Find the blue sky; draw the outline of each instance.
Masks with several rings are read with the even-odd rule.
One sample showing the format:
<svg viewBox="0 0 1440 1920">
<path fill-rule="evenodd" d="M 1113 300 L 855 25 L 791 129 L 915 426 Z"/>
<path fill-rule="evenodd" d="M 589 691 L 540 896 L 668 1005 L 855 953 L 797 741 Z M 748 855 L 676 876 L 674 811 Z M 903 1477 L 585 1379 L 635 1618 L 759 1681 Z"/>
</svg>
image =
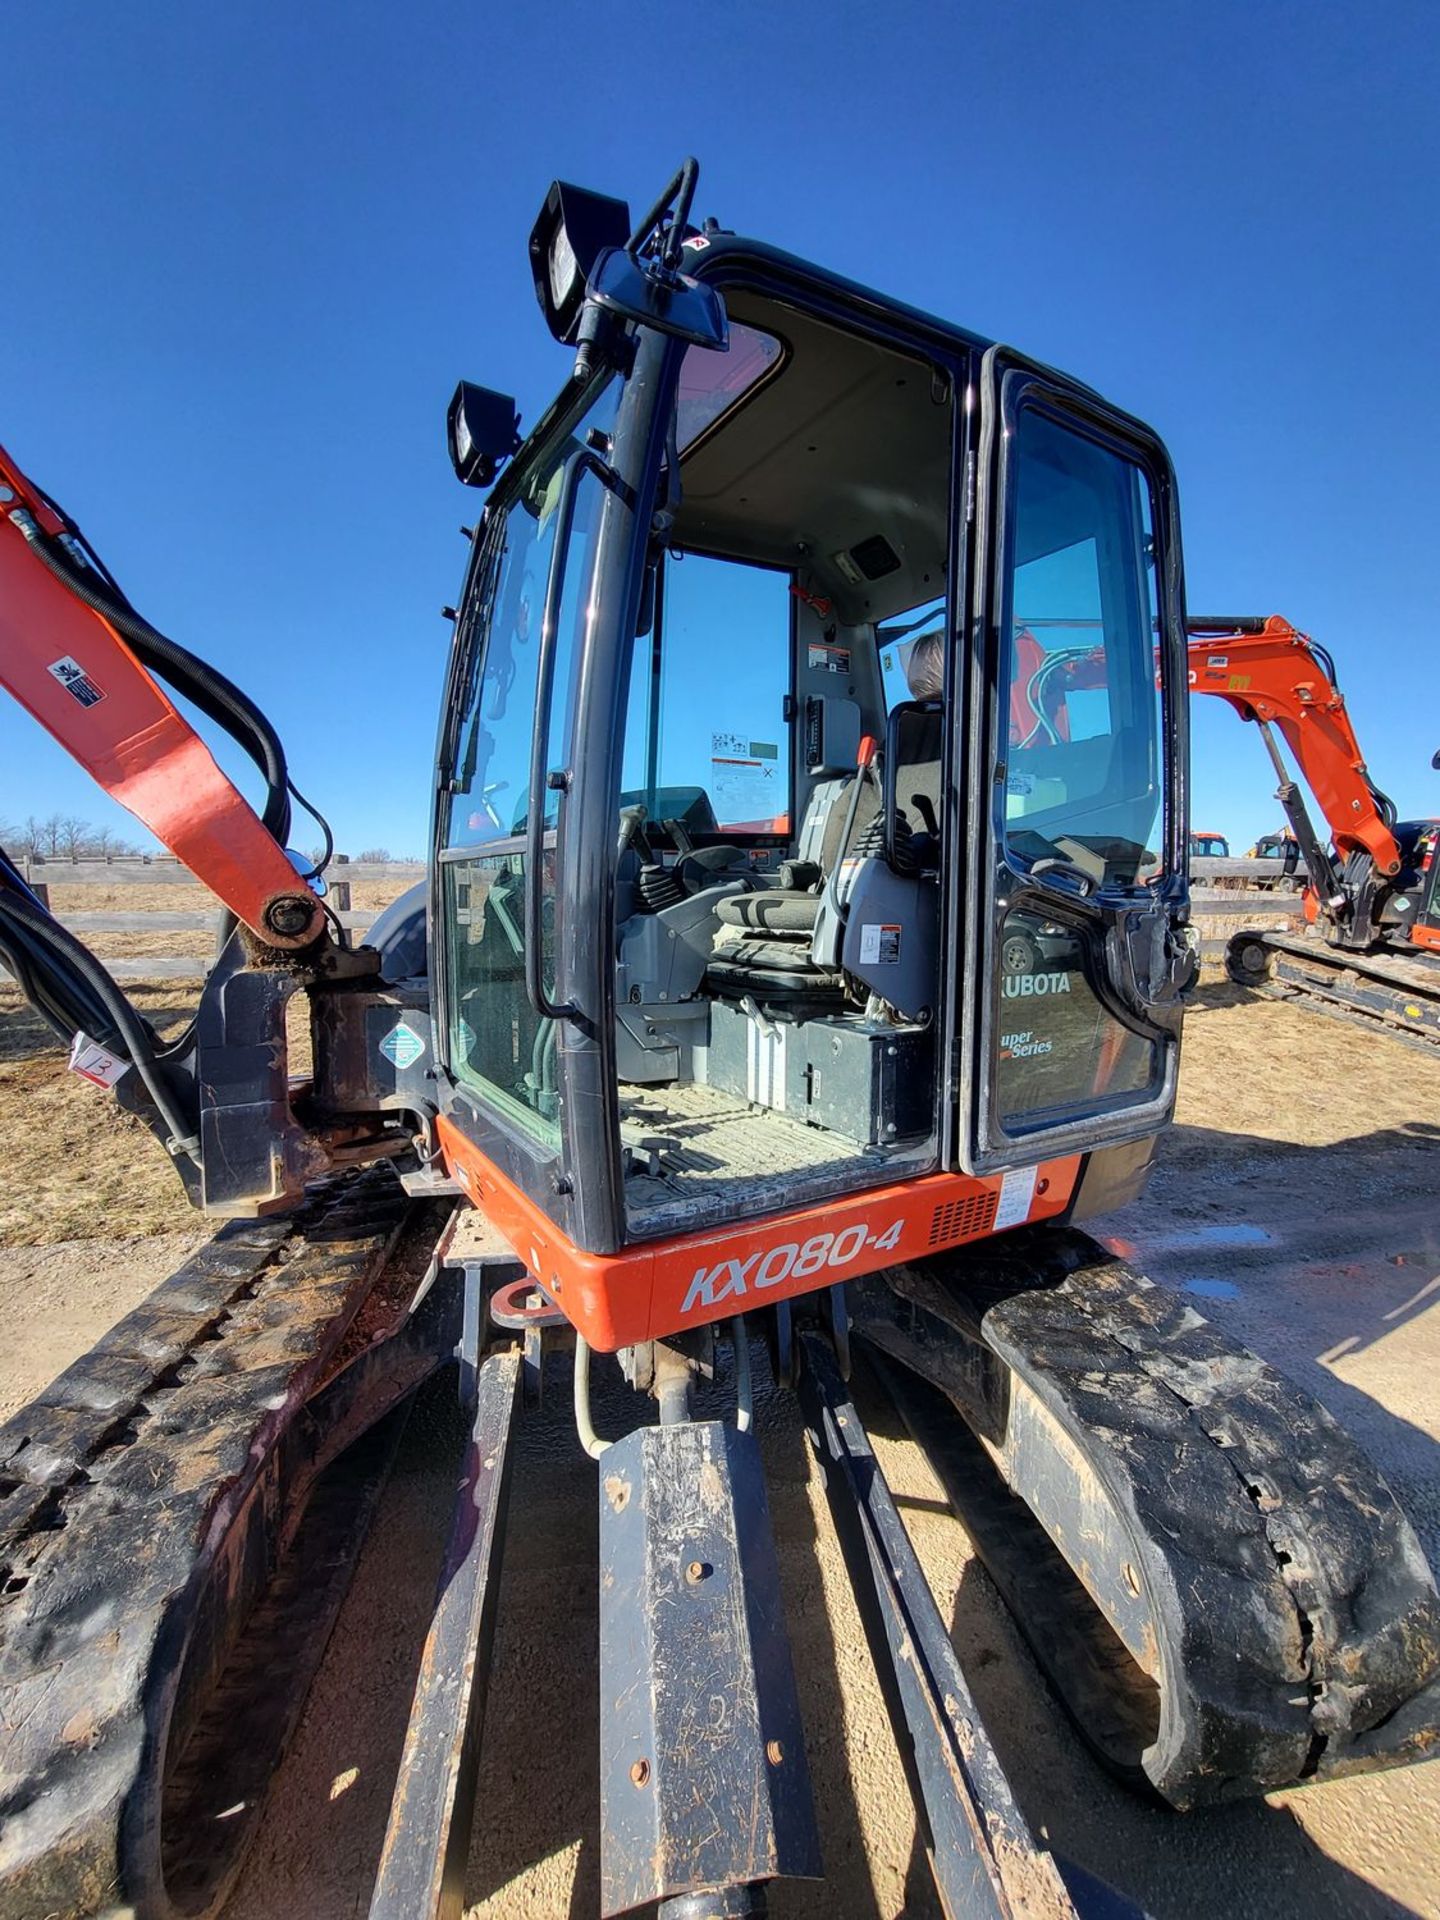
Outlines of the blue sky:
<svg viewBox="0 0 1440 1920">
<path fill-rule="evenodd" d="M 516 392 L 530 421 L 567 370 L 534 305 L 524 242 L 553 175 L 647 201 L 685 150 L 703 161 L 698 208 L 1062 365 L 1156 425 L 1180 471 L 1192 609 L 1285 612 L 1332 647 L 1374 772 L 1407 813 L 1440 812 L 1435 624 L 1440 386 L 1436 378 L 1439 25 L 1424 6 L 1037 4 L 662 7 L 255 4 L 228 10 L 160 0 L 124 10 L 57 2 L 7 19 L 0 102 L 7 147 L 0 441 L 78 517 L 133 599 L 159 625 L 242 681 L 282 728 L 298 782 L 330 811 L 342 848 L 424 846 L 440 673 L 474 494 L 455 484 L 443 450 L 443 408 L 459 375 Z M 1260 742 L 1217 704 L 1197 716 L 1194 819 L 1243 843 L 1279 819 Z M 57 808 L 126 824 L 17 708 L 0 703 L 0 819 Z"/>
</svg>

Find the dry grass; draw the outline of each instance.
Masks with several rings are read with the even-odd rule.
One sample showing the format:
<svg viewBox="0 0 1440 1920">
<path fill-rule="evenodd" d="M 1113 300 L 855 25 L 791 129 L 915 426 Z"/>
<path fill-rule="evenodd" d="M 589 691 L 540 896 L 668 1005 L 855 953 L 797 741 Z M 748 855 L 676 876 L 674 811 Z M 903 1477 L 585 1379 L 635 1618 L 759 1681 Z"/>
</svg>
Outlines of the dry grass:
<svg viewBox="0 0 1440 1920">
<path fill-rule="evenodd" d="M 141 958 L 192 958 L 208 961 L 216 951 L 215 933 L 209 930 L 186 930 L 143 932 L 81 932 L 80 936 L 92 953 L 102 960 Z"/>
<path fill-rule="evenodd" d="M 174 913 L 219 912 L 220 902 L 197 882 L 171 884 L 102 886 L 53 884 L 50 888 L 51 909 L 61 918 L 80 913 L 132 913 L 149 912 Z M 410 883 L 393 881 L 352 881 L 351 898 L 353 911 L 377 912 L 407 889 Z M 331 879 L 338 878 L 343 869 L 331 872 Z"/>
<path fill-rule="evenodd" d="M 1315 1146 L 1408 1122 L 1417 1112 L 1440 1113 L 1440 1064 L 1315 1013 L 1259 1000 L 1227 983 L 1220 968 L 1208 965 L 1187 1022 L 1177 1119 L 1182 1123 Z M 196 1221 L 164 1149 L 144 1125 L 118 1108 L 113 1098 L 67 1072 L 64 1051 L 11 986 L 0 985 L 0 1206 L 0 1245 L 21 1246 L 158 1234 L 191 1227 Z M 87 910 L 178 910 L 201 906 L 208 898 L 200 887 L 56 889 L 56 895 L 83 896 Z M 140 1011 L 165 1035 L 173 1035 L 193 1010 L 200 982 L 125 982 Z M 110 956 L 210 952 L 208 934 L 97 935 L 95 946 Z M 292 1072 L 305 1072 L 309 1057 L 303 999 L 291 1011 Z M 1337 1069 L 1348 1092 L 1343 1102 L 1317 1090 L 1316 1052 Z M 356 901 L 372 911 L 387 903 L 383 897 Z M 62 911 L 81 911 L 68 899 L 57 902 Z M 393 896 L 395 889 L 376 886 L 368 893 Z"/>
<path fill-rule="evenodd" d="M 6 1174 L 0 1186 L 0 1246 L 43 1245 L 65 1240 L 112 1239 L 182 1230 L 197 1223 L 164 1147 L 139 1120 L 121 1110 L 112 1096 L 67 1072 L 66 1051 L 11 985 L 0 985 L 0 1159 Z M 136 983 L 127 987 L 141 1012 L 163 1036 L 176 1033 L 193 1010 L 196 990 L 188 983 Z"/>
</svg>

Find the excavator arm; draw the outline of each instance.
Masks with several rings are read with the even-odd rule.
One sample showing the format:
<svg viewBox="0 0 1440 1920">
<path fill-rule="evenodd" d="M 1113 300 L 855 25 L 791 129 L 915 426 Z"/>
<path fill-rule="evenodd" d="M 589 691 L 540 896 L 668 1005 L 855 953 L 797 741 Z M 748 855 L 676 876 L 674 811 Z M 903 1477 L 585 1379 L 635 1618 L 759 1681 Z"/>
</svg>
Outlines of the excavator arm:
<svg viewBox="0 0 1440 1920">
<path fill-rule="evenodd" d="M 1189 683 L 1192 694 L 1217 696 L 1258 727 L 1278 777 L 1278 794 L 1310 878 L 1306 910 L 1312 920 L 1324 914 L 1330 944 L 1363 951 L 1394 936 L 1417 882 L 1414 853 L 1397 836 L 1395 805 L 1372 781 L 1328 652 L 1280 615 L 1264 617 L 1189 618 Z M 1048 651 L 1023 627 L 1014 638 L 1019 667 L 1011 697 L 1010 738 L 1013 748 L 1043 733 L 1057 742 L 1069 736 L 1068 694 L 1106 687 L 1107 661 L 1103 645 Z M 1334 850 L 1324 844 L 1280 746 L 1282 739 L 1320 807 Z M 1428 948 L 1440 943 L 1433 929 L 1416 921 L 1408 933 L 1411 944 Z"/>
<path fill-rule="evenodd" d="M 1308 828 L 1299 793 L 1276 747 L 1273 729 L 1280 732 L 1321 808 L 1342 862 L 1357 850 L 1368 854 L 1378 875 L 1391 879 L 1402 870 L 1402 853 L 1394 833 L 1395 807 L 1371 780 L 1329 653 L 1279 614 L 1263 618 L 1189 620 L 1191 693 L 1219 696 L 1244 719 L 1258 723 L 1281 782 L 1280 797 L 1303 849 L 1315 834 Z"/>
<path fill-rule="evenodd" d="M 162 634 L 136 611 L 68 515 L 0 449 L 0 683 L 224 904 L 217 953 L 194 1021 L 178 1039 L 161 1040 L 96 957 L 50 913 L 10 860 L 0 851 L 0 959 L 48 1024 L 73 1050 L 92 1042 L 112 1057 L 105 1070 L 118 1098 L 162 1138 L 192 1199 L 208 1211 L 242 1217 L 292 1206 L 310 1179 L 341 1162 L 387 1157 L 410 1148 L 410 1134 L 383 1110 L 414 1107 L 400 1088 L 375 1085 L 367 1022 L 388 1017 L 376 953 L 332 937 L 325 909 L 297 873 L 286 850 L 294 792 L 279 736 L 259 709 L 228 679 Z M 246 750 L 265 781 L 263 810 L 252 808 L 160 685 L 163 680 Z M 287 1005 L 301 991 L 310 1003 L 313 1071 L 304 1082 L 289 1079 Z"/>
<path fill-rule="evenodd" d="M 1440 990 L 1434 957 L 1440 950 L 1440 899 L 1428 836 L 1397 824 L 1395 805 L 1372 781 L 1327 651 L 1279 615 L 1266 618 L 1189 620 L 1191 692 L 1218 696 L 1259 727 L 1279 779 L 1278 794 L 1309 875 L 1304 914 L 1324 940 L 1275 929 L 1241 931 L 1229 941 L 1225 962 L 1232 979 L 1250 987 L 1267 985 L 1350 1019 L 1433 1045 L 1440 1037 Z M 1281 736 L 1317 801 L 1329 828 L 1333 851 L 1322 845 L 1299 788 L 1279 748 Z"/>
<path fill-rule="evenodd" d="M 268 731 L 240 692 L 143 622 L 86 546 L 78 530 L 0 447 L 0 681 L 105 790 L 155 834 L 261 941 L 285 951 L 303 948 L 321 936 L 326 922 L 319 901 L 302 887 L 279 839 L 219 768 L 210 751 L 158 685 L 155 672 L 209 695 L 206 705 L 228 709 L 232 732 L 250 718 Z M 268 773 L 288 822 L 283 761 Z"/>
</svg>

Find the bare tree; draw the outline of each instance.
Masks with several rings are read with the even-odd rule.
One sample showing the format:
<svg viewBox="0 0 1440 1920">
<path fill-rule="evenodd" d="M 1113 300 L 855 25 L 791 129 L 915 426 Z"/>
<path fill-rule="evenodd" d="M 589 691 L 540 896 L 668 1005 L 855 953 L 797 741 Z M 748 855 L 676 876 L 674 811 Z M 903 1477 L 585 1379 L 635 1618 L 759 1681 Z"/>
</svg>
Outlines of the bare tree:
<svg viewBox="0 0 1440 1920">
<path fill-rule="evenodd" d="M 65 859 L 98 859 L 133 856 L 139 851 L 134 845 L 118 837 L 111 829 L 97 826 L 80 818 L 55 812 L 42 819 L 31 816 L 8 839 L 14 857 L 24 860 Z"/>
<path fill-rule="evenodd" d="M 392 854 L 388 848 L 381 847 L 362 850 L 356 857 L 357 862 L 381 864 L 389 864 L 392 860 Z"/>
</svg>

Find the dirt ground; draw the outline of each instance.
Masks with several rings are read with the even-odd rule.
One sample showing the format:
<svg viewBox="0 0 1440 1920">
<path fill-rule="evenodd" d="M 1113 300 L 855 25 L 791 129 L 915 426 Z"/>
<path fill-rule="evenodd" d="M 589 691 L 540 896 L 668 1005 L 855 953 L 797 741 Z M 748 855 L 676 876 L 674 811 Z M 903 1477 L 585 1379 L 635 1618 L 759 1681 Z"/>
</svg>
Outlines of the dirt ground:
<svg viewBox="0 0 1440 1920">
<path fill-rule="evenodd" d="M 1379 1462 L 1440 1565 L 1440 1062 L 1340 1023 L 1208 983 L 1188 1021 L 1178 1120 L 1145 1200 L 1106 1224 L 1145 1269 L 1319 1396 Z M 1101 1774 L 1059 1712 L 918 1454 L 880 1423 L 874 1437 L 996 1745 L 1030 1822 L 1055 1847 L 1118 1886 L 1159 1920 L 1278 1915 L 1440 1920 L 1440 1761 L 1183 1819 L 1136 1802 Z M 577 1450 L 559 1393 L 521 1428 L 467 1895 L 471 1917 L 593 1915 L 598 1909 L 596 1470 Z M 333 1641 L 226 1920 L 326 1920 L 365 1912 L 451 1500 L 455 1426 L 440 1405 L 419 1408 Z M 803 1434 L 789 1397 L 764 1392 L 759 1423 L 827 1876 L 824 1888 L 788 1884 L 771 1889 L 772 1914 L 861 1920 L 938 1914 L 888 1721 Z M 136 1301 L 182 1252 L 194 1218 L 159 1201 L 164 1155 L 117 1182 L 108 1216 L 147 1224 L 66 1229 L 66 1244 L 39 1249 L 0 1224 L 0 1409 L 17 1403 Z M 93 1108 L 53 1108 L 73 1130 L 70 1159 L 24 1234 L 86 1212 L 65 1193 L 92 1178 Z M 26 1125 L 15 1113 L 24 1050 L 0 1058 L 0 1146 L 11 1166 Z M 618 1387 L 600 1398 L 601 1430 L 619 1431 L 632 1418 Z M 117 1247 L 120 1232 L 153 1236 Z"/>
<path fill-rule="evenodd" d="M 142 1123 L 119 1108 L 112 1097 L 68 1071 L 66 1051 L 10 983 L 0 983 L 0 1222 L 0 1250 L 77 1241 L 111 1242 L 190 1230 L 196 1222 L 163 1147 Z M 126 983 L 133 1001 L 162 1037 L 174 1037 L 193 1013 L 196 994 L 190 983 Z"/>
</svg>

